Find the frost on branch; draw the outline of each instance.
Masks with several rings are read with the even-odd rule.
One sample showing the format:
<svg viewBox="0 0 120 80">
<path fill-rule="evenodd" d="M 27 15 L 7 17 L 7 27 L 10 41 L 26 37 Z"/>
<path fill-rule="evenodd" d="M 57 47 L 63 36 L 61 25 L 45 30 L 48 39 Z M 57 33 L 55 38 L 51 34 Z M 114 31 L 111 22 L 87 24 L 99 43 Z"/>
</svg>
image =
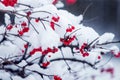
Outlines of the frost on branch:
<svg viewBox="0 0 120 80">
<path fill-rule="evenodd" d="M 0 12 L 4 13 L 4 17 L 5 23 L 0 26 L 0 79 L 5 80 L 17 80 L 15 79 L 22 80 L 64 80 L 68 79 L 69 80 L 97 80 L 101 79 L 100 77 L 103 76 L 103 80 L 105 77 L 109 80 L 116 80 L 115 71 L 113 66 L 106 65 L 108 66 L 104 67 L 105 66 L 101 62 L 104 57 L 107 53 L 111 55 L 112 57 L 116 57 L 119 58 L 120 56 L 119 47 L 110 45 L 110 44 L 115 43 L 119 43 L 120 41 L 112 41 L 114 37 L 114 34 L 110 33 L 106 33 L 101 36 L 93 29 L 82 24 L 78 24 L 82 21 L 83 17 L 82 15 L 81 15 L 77 17 L 66 11 L 62 10 L 57 10 L 57 8 L 53 5 L 52 4 L 52 0 L 51 1 L 43 0 L 33 0 L 35 1 L 29 0 L 1 0 L 0 3 Z M 109 74 L 104 74 L 104 73 L 108 73 Z"/>
</svg>

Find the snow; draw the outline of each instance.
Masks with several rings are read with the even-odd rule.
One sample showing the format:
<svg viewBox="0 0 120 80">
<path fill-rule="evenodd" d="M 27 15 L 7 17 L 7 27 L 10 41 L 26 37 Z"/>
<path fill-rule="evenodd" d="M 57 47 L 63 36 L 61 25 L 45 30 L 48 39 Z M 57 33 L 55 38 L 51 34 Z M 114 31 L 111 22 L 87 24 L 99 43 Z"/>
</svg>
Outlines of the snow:
<svg viewBox="0 0 120 80">
<path fill-rule="evenodd" d="M 0 9 L 11 11 L 16 11 L 15 16 L 15 24 L 11 30 L 7 31 L 5 27 L 7 26 L 1 24 L 0 29 L 0 43 L 1 41 L 0 48 L 0 79 L 7 80 L 53 80 L 53 75 L 57 75 L 63 79 L 61 80 L 93 80 L 92 77 L 95 76 L 95 80 L 118 80 L 120 79 L 119 74 L 120 70 L 118 61 L 113 61 L 117 59 L 113 59 L 110 63 L 111 64 L 107 64 L 102 68 L 106 68 L 106 69 L 110 67 L 114 68 L 115 70 L 114 78 L 110 78 L 112 77 L 108 74 L 104 73 L 103 74 L 100 72 L 100 68 L 96 70 L 92 68 L 99 66 L 99 62 L 97 66 L 89 66 L 89 64 L 94 64 L 95 62 L 102 61 L 104 58 L 101 53 L 102 52 L 106 53 L 110 53 L 111 49 L 116 55 L 119 51 L 119 48 L 116 46 L 109 46 L 105 47 L 99 45 L 104 43 L 113 41 L 113 39 L 115 35 L 112 33 L 105 33 L 101 36 L 92 28 L 88 26 L 84 26 L 84 25 L 79 23 L 83 20 L 83 15 L 76 16 L 65 10 L 58 10 L 55 6 L 51 4 L 53 0 L 18 0 L 18 3 L 29 5 L 32 7 L 30 8 L 26 6 L 17 4 L 16 5 L 15 7 L 9 7 L 11 6 L 5 7 L 1 2 L 0 5 Z M 69 47 L 70 45 L 74 45 L 79 44 L 77 47 L 81 48 L 81 46 L 85 43 L 89 45 L 90 43 L 89 49 L 84 51 L 89 53 L 89 56 L 85 57 L 82 56 L 82 52 L 77 52 L 73 53 L 71 47 Z M 49 53 L 45 55 L 44 59 L 41 61 L 46 62 L 50 62 L 50 64 L 45 69 L 41 67 L 43 63 L 39 63 L 39 62 L 42 57 L 42 52 L 43 51 L 48 49 L 48 48 L 52 49 L 57 47 L 58 51 L 54 53 L 50 52 Z M 66 47 L 60 40 L 60 38 L 65 38 L 74 36 L 75 34 L 76 38 L 69 46 Z M 19 74 L 2 69 L 4 68 L 2 67 L 14 70 L 22 70 L 24 67 L 26 76 L 24 78 L 19 75 Z M 20 25 L 22 22 L 26 22 L 28 26 L 24 26 L 29 28 L 29 31 L 25 33 L 21 37 L 18 33 L 18 31 L 22 30 L 24 27 Z M 55 30 L 53 30 L 50 26 L 50 22 L 53 21 L 52 19 L 53 15 L 55 17 L 60 17 L 59 21 L 55 23 Z M 79 60 L 88 63 L 84 63 L 72 61 L 62 60 L 57 61 L 53 61 L 51 60 L 58 59 L 60 58 L 67 58 Z M 8 25 L 11 23 L 10 19 L 10 15 L 6 14 L 5 15 L 5 24 Z M 28 54 L 33 50 L 42 46 L 42 51 L 35 52 L 36 53 L 32 55 Z M 68 33 L 67 34 L 66 29 L 73 25 L 75 28 L 72 33 Z M 19 61 L 22 57 L 25 53 L 25 59 L 21 60 L 18 64 L 14 64 L 14 61 Z M 13 60 L 9 64 L 2 66 L 3 62 L 9 62 L 9 60 Z M 58 7 L 62 7 L 63 3 L 59 2 L 59 3 L 55 5 Z M 25 13 L 29 11 L 31 11 L 32 14 L 28 17 Z M 36 21 L 34 20 L 38 18 L 42 19 L 38 22 L 34 22 Z M 24 44 L 26 44 L 29 43 L 28 48 L 25 48 Z M 1 42 L 3 38 L 7 38 L 8 40 Z M 43 77 L 36 73 L 35 72 L 35 71 L 39 73 L 43 74 Z M 112 62 L 114 65 L 118 64 L 118 66 L 112 66 L 111 66 Z M 102 59 L 98 59 L 98 56 L 102 57 L 100 58 Z M 26 53 L 23 52 L 27 49 Z M 6 35 L 4 37 L 4 34 L 8 34 Z M 27 64 L 31 62 L 31 64 Z M 67 69 L 71 68 L 71 70 Z"/>
<path fill-rule="evenodd" d="M 104 33 L 101 37 L 100 35 L 99 42 L 97 43 L 101 44 L 107 42 L 111 42 L 114 38 L 115 35 L 112 33 Z"/>
</svg>

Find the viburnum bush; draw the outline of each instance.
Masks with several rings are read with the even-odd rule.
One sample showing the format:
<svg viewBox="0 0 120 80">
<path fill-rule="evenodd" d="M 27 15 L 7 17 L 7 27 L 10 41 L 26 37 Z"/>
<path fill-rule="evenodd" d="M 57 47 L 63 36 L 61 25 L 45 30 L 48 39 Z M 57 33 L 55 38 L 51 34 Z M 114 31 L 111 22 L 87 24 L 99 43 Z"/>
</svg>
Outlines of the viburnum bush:
<svg viewBox="0 0 120 80">
<path fill-rule="evenodd" d="M 105 33 L 101 36 L 95 31 L 91 28 L 83 25 L 81 22 L 83 20 L 83 16 L 82 15 L 78 16 L 74 16 L 74 15 L 64 10 L 59 10 L 53 5 L 59 5 L 63 2 L 56 0 L 0 0 L 0 12 L 4 14 L 4 18 L 3 21 L 6 22 L 0 25 L 0 80 L 118 80 L 120 79 L 116 73 L 115 72 L 115 67 L 108 63 L 111 58 L 114 57 L 119 58 L 120 56 L 119 48 L 116 46 L 112 44 L 115 43 L 119 43 L 120 41 L 113 41 L 114 35 L 115 34 L 109 33 Z M 109 60 L 103 58 L 108 54 L 112 55 L 111 56 Z M 66 0 L 72 3 L 72 1 L 75 3 L 74 0 Z"/>
</svg>

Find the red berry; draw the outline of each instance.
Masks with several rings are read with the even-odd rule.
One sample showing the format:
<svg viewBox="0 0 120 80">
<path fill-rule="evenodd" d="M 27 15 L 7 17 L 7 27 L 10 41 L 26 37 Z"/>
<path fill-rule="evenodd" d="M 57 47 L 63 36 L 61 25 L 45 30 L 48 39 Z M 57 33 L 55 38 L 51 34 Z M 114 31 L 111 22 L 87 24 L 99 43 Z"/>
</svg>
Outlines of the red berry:
<svg viewBox="0 0 120 80">
<path fill-rule="evenodd" d="M 83 43 L 83 46 L 87 46 L 87 43 Z"/>
<path fill-rule="evenodd" d="M 55 75 L 54 76 L 54 80 L 62 80 L 59 76 Z"/>
<path fill-rule="evenodd" d="M 54 48 L 52 52 L 54 53 L 58 51 L 58 48 Z"/>
<path fill-rule="evenodd" d="M 88 55 L 89 57 L 89 53 L 85 53 L 87 57 Z"/>
<path fill-rule="evenodd" d="M 44 62 L 46 63 L 42 63 L 43 68 L 44 67 L 46 67 L 51 63 L 49 62 Z"/>
<path fill-rule="evenodd" d="M 71 26 L 71 29 L 74 30 L 76 28 L 73 26 Z"/>
<path fill-rule="evenodd" d="M 26 26 L 23 30 L 24 33 L 29 31 L 29 28 L 27 27 Z"/>
<path fill-rule="evenodd" d="M 55 27 L 55 23 L 51 21 L 50 24 L 50 25 L 53 30 L 55 30 L 54 25 Z"/>
<path fill-rule="evenodd" d="M 30 52 L 30 55 L 34 55 L 35 53 L 34 49 L 33 51 Z"/>
<path fill-rule="evenodd" d="M 19 31 L 18 32 L 19 35 L 21 36 L 25 33 L 29 31 L 29 28 L 28 27 L 24 27 L 23 30 Z"/>
<path fill-rule="evenodd" d="M 31 14 L 31 12 L 29 11 L 26 13 L 27 15 L 28 18 Z"/>
<path fill-rule="evenodd" d="M 58 48 L 53 49 L 56 51 L 54 52 L 58 52 Z"/>
<path fill-rule="evenodd" d="M 12 25 L 8 25 L 7 28 L 7 30 L 10 30 L 14 27 Z"/>
<path fill-rule="evenodd" d="M 69 29 L 67 27 L 66 32 L 69 32 Z"/>
<path fill-rule="evenodd" d="M 38 51 L 42 52 L 42 48 L 40 47 L 39 46 Z"/>
<path fill-rule="evenodd" d="M 36 22 L 38 23 L 40 20 L 39 18 L 36 18 L 35 21 Z"/>
<path fill-rule="evenodd" d="M 98 56 L 98 59 L 101 59 L 101 56 Z"/>
<path fill-rule="evenodd" d="M 62 38 L 60 38 L 60 41 L 63 42 L 65 40 Z"/>
<path fill-rule="evenodd" d="M 80 48 L 80 49 L 81 54 L 85 53 L 84 52 L 82 48 Z"/>
<path fill-rule="evenodd" d="M 67 41 L 62 42 L 65 44 L 63 45 L 67 45 L 65 46 L 69 45 L 69 42 Z"/>
<path fill-rule="evenodd" d="M 70 27 L 69 32 L 72 32 L 72 29 Z"/>
<path fill-rule="evenodd" d="M 81 55 L 84 57 L 86 57 L 86 54 Z"/>
<path fill-rule="evenodd" d="M 18 33 L 21 37 L 23 35 L 23 31 L 18 31 Z"/>
<path fill-rule="evenodd" d="M 48 52 L 52 52 L 52 49 L 48 47 L 47 50 Z"/>
<path fill-rule="evenodd" d="M 25 43 L 24 48 L 28 48 L 28 44 L 26 44 Z"/>
<path fill-rule="evenodd" d="M 42 55 L 44 55 L 48 54 L 48 51 L 46 50 L 45 49 L 42 53 Z"/>
<path fill-rule="evenodd" d="M 22 26 L 24 27 L 28 25 L 27 24 L 26 22 L 22 22 L 21 25 Z"/>
</svg>

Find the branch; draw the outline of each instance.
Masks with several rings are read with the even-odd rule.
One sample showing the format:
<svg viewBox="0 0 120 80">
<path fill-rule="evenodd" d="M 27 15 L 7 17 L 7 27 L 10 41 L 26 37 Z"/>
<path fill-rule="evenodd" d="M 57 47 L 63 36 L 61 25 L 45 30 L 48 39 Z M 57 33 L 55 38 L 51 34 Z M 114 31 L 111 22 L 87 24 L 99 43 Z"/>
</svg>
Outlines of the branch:
<svg viewBox="0 0 120 80">
<path fill-rule="evenodd" d="M 96 44 L 100 46 L 105 45 L 117 43 L 120 43 L 120 39 L 119 41 L 115 41 L 103 43 L 101 44 Z"/>
<path fill-rule="evenodd" d="M 50 62 L 59 61 L 65 60 L 74 62 L 78 62 L 89 65 L 91 67 L 94 69 L 98 69 L 95 67 L 95 64 L 92 64 L 84 60 L 80 60 L 73 58 L 58 58 L 50 60 Z"/>
</svg>

